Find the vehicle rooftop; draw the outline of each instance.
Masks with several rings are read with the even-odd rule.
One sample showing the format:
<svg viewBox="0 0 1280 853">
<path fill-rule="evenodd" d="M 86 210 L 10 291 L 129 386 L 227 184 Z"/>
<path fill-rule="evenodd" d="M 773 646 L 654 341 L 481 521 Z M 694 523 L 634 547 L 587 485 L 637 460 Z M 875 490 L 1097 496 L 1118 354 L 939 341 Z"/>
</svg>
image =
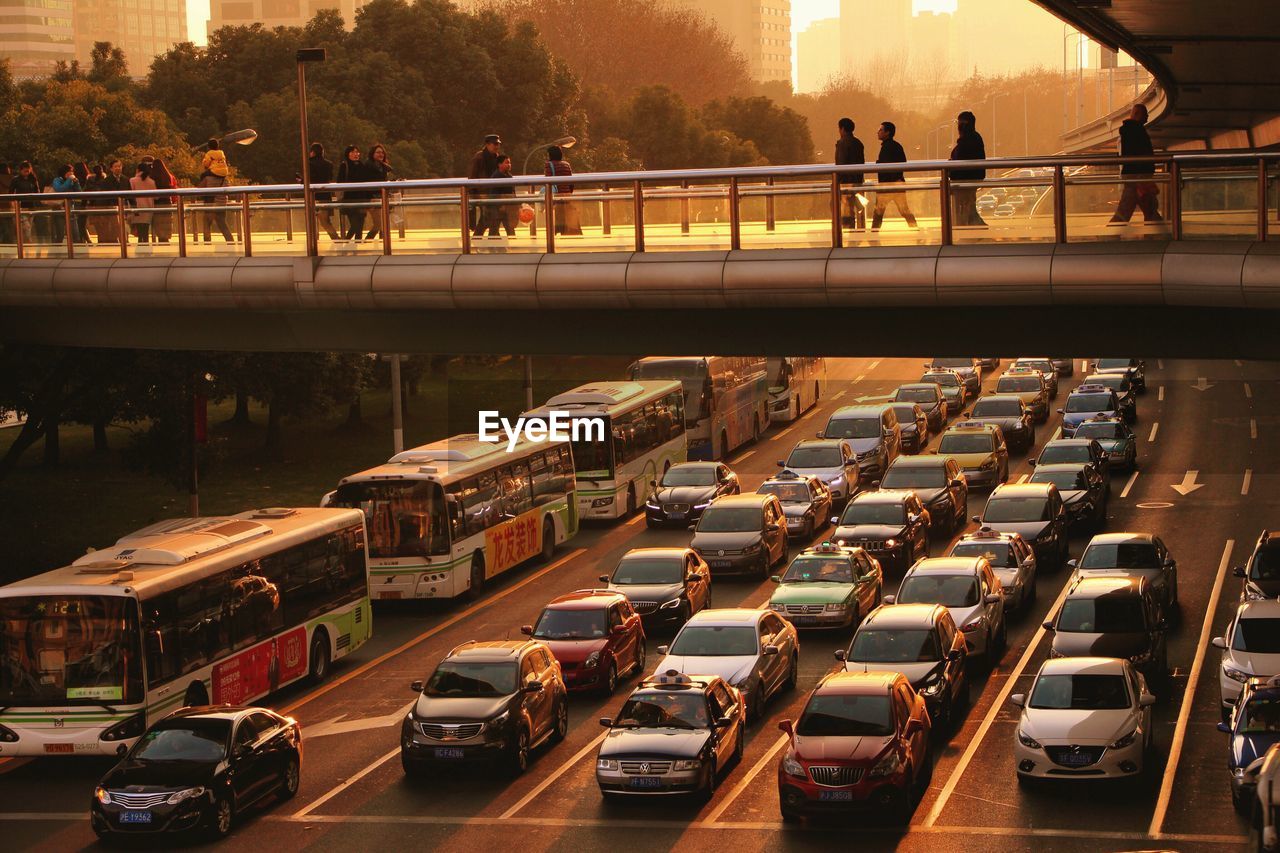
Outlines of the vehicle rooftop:
<svg viewBox="0 0 1280 853">
<path fill-rule="evenodd" d="M 1013 498 L 1044 497 L 1055 488 L 1052 483 L 1011 483 L 999 485 L 992 493 L 988 500 L 988 503 L 998 498 Z"/>
<path fill-rule="evenodd" d="M 724 608 L 722 609 L 704 609 L 693 615 L 685 624 L 720 625 L 738 625 L 753 624 L 768 611 L 744 608 Z"/>
<path fill-rule="evenodd" d="M 975 572 L 984 558 L 976 556 L 955 556 L 953 557 L 929 557 L 920 559 L 908 570 L 909 574 L 927 573 L 932 574 L 970 574 Z"/>
<path fill-rule="evenodd" d="M 602 589 L 581 589 L 559 596 L 548 603 L 544 609 L 567 610 L 595 610 L 602 609 L 626 597 L 614 590 Z"/>
<path fill-rule="evenodd" d="M 1100 657 L 1063 657 L 1048 660 L 1041 666 L 1040 675 L 1110 674 L 1120 674 L 1124 672 L 1124 662 L 1118 658 Z"/>
<path fill-rule="evenodd" d="M 1090 539 L 1089 545 L 1098 544 L 1145 543 L 1151 543 L 1154 538 L 1153 534 L 1144 532 L 1112 532 L 1097 534 Z"/>
<path fill-rule="evenodd" d="M 735 495 L 725 495 L 715 500 L 709 510 L 715 507 L 736 506 L 761 506 L 770 499 L 774 499 L 772 495 L 751 492 Z"/>
<path fill-rule="evenodd" d="M 839 671 L 827 674 L 815 688 L 815 693 L 830 695 L 880 695 L 886 693 L 897 680 L 905 678 L 901 673 L 888 671 L 877 671 L 855 672 Z"/>
<path fill-rule="evenodd" d="M 866 626 L 888 629 L 931 627 L 947 610 L 942 604 L 914 603 L 904 603 L 882 606 L 872 611 L 864 620 L 859 630 Z"/>
</svg>

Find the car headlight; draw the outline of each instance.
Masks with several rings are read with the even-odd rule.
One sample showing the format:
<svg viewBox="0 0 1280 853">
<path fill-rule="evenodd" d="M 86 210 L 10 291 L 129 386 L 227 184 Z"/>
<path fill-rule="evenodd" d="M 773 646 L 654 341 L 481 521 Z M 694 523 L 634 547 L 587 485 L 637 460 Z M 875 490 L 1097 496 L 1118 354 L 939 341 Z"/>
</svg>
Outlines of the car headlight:
<svg viewBox="0 0 1280 853">
<path fill-rule="evenodd" d="M 620 767 L 619 762 L 616 760 L 604 758 L 597 758 L 597 770 L 616 772 L 619 771 Z"/>
<path fill-rule="evenodd" d="M 1135 742 L 1137 735 L 1137 727 L 1111 744 L 1110 748 L 1115 749 L 1119 749 L 1127 747 Z"/>
<path fill-rule="evenodd" d="M 104 805 L 109 804 L 112 802 L 109 791 L 104 786 L 97 786 L 94 791 L 94 795 L 98 802 Z"/>
<path fill-rule="evenodd" d="M 987 471 L 992 470 L 996 467 L 996 462 L 994 458 L 989 458 L 985 461 L 984 461 L 980 467 L 980 470 Z"/>
<path fill-rule="evenodd" d="M 507 722 L 510 716 L 510 710 L 508 709 L 487 721 L 487 726 L 490 728 L 498 728 Z"/>
<path fill-rule="evenodd" d="M 660 509 L 660 505 L 656 499 L 651 498 L 646 501 L 646 507 L 655 510 Z"/>
<path fill-rule="evenodd" d="M 1222 671 L 1224 675 L 1233 680 L 1242 683 L 1247 682 L 1252 676 L 1248 673 L 1230 666 L 1224 663 L 1222 666 Z"/>
<path fill-rule="evenodd" d="M 1043 748 L 1039 742 L 1027 735 L 1019 728 L 1017 731 L 1017 738 L 1020 743 L 1025 746 L 1032 749 L 1038 749 Z"/>
<path fill-rule="evenodd" d="M 830 612 L 843 612 L 848 611 L 849 607 L 848 603 L 839 602 L 834 603 L 827 603 L 824 608 L 825 611 Z"/>
<path fill-rule="evenodd" d="M 893 538 L 888 538 L 884 543 L 885 548 L 890 549 L 895 548 L 899 544 L 897 540 Z"/>
<path fill-rule="evenodd" d="M 674 761 L 672 767 L 673 771 L 687 771 L 696 770 L 701 767 L 701 761 L 697 759 L 680 759 Z"/>
<path fill-rule="evenodd" d="M 710 501 L 694 505 L 694 509 L 703 510 L 710 506 Z"/>
<path fill-rule="evenodd" d="M 169 805 L 176 805 L 190 799 L 196 798 L 204 795 L 206 790 L 203 786 L 198 786 L 177 791 L 170 795 L 167 801 Z"/>
<path fill-rule="evenodd" d="M 896 751 L 891 751 L 872 768 L 869 775 L 872 778 L 876 778 L 888 776 L 898 772 L 902 765 L 901 759 Z"/>
<path fill-rule="evenodd" d="M 786 612 L 786 605 L 781 603 L 770 603 L 770 609 L 777 612 Z"/>
<path fill-rule="evenodd" d="M 660 605 L 659 609 L 675 609 L 679 607 L 681 603 L 681 599 L 678 597 L 667 601 Z"/>
<path fill-rule="evenodd" d="M 755 543 L 747 545 L 743 548 L 743 554 L 752 554 L 756 553 L 760 551 L 762 547 L 760 543 Z"/>
<path fill-rule="evenodd" d="M 590 654 L 583 663 L 584 668 L 594 668 L 599 664 L 601 653 L 600 651 L 595 651 Z"/>
<path fill-rule="evenodd" d="M 806 778 L 806 773 L 803 767 L 796 758 L 793 751 L 788 751 L 785 755 L 782 764 L 783 772 L 788 775 L 799 778 Z"/>
</svg>

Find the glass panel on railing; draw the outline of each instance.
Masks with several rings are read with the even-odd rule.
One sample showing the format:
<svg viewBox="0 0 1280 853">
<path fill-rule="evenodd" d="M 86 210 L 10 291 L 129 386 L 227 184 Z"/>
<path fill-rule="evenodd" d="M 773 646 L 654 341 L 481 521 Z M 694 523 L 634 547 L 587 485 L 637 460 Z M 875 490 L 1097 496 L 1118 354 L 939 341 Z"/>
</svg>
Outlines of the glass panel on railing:
<svg viewBox="0 0 1280 853">
<path fill-rule="evenodd" d="M 798 248 L 828 248 L 831 244 L 831 180 L 820 175 L 795 179 L 762 179 L 742 180 L 739 185 L 741 232 L 741 246 L 745 249 Z"/>
<path fill-rule="evenodd" d="M 456 190 L 396 189 L 388 193 L 388 215 L 393 254 L 454 254 L 462 251 L 462 227 L 461 194 Z M 473 205 L 472 215 L 468 219 L 468 234 L 472 229 L 476 216 Z"/>
<path fill-rule="evenodd" d="M 9 258 L 17 257 L 18 251 L 17 247 L 18 231 L 20 225 L 19 215 L 13 203 L 5 203 L 0 209 L 0 257 Z"/>
<path fill-rule="evenodd" d="M 1136 240 L 1166 240 L 1170 239 L 1169 214 L 1169 175 L 1163 172 L 1147 175 L 1119 175 L 1112 166 L 1106 169 L 1090 166 L 1075 169 L 1064 177 L 1066 185 L 1066 234 L 1069 242 Z"/>
<path fill-rule="evenodd" d="M 644 227 L 645 249 L 650 252 L 670 251 L 725 250 L 730 249 L 730 225 L 728 184 L 726 180 L 722 182 L 690 182 L 687 187 L 679 183 L 658 185 L 646 184 L 644 188 Z"/>
<path fill-rule="evenodd" d="M 241 234 L 243 227 L 239 195 L 215 194 L 207 195 L 186 196 L 184 200 L 184 216 L 187 235 L 187 256 L 228 255 L 239 255 L 243 253 Z"/>
<path fill-rule="evenodd" d="M 853 192 L 847 204 L 842 206 L 843 242 L 844 247 L 922 245 L 936 245 L 940 242 L 939 201 L 938 179 L 935 174 L 911 174 L 905 182 L 882 182 L 871 180 Z"/>
<path fill-rule="evenodd" d="M 301 216 L 295 219 L 294 210 L 301 207 L 301 196 L 294 193 L 250 195 L 250 241 L 252 254 L 256 256 L 295 256 L 306 254 L 306 237 Z M 244 214 L 242 208 L 239 212 L 239 218 L 243 220 Z M 236 197 L 235 201 L 240 203 L 240 198 Z"/>
<path fill-rule="evenodd" d="M 556 192 L 554 213 L 555 235 L 554 247 L 556 253 L 570 253 L 628 251 L 634 250 L 633 193 L 630 185 L 609 186 L 593 184 L 566 185 L 563 192 Z"/>
<path fill-rule="evenodd" d="M 1280 240 L 1280 166 L 1268 168 L 1266 181 L 1267 235 L 1269 240 Z"/>
<path fill-rule="evenodd" d="M 1182 173 L 1182 239 L 1252 240 L 1257 236 L 1258 188 L 1256 167 L 1250 168 L 1242 164 L 1234 167 L 1199 168 L 1183 168 Z"/>
<path fill-rule="evenodd" d="M 952 218 L 952 238 L 955 245 L 991 242 L 1051 242 L 1055 239 L 1053 217 L 1052 168 L 1022 168 L 991 173 L 981 182 L 955 180 L 951 186 Z"/>
<path fill-rule="evenodd" d="M 476 199 L 478 210 L 476 222 L 472 230 L 471 248 L 473 253 L 542 253 L 546 251 L 546 223 L 544 199 L 541 193 L 531 194 L 522 186 L 514 192 L 493 192 Z"/>
</svg>

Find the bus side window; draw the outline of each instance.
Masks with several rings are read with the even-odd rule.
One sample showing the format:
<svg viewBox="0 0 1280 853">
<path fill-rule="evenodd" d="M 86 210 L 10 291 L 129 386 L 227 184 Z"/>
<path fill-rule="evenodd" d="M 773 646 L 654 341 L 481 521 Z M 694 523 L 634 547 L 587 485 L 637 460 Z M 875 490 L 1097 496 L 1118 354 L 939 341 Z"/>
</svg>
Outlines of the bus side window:
<svg viewBox="0 0 1280 853">
<path fill-rule="evenodd" d="M 502 493 L 502 503 L 504 514 L 508 517 L 515 517 L 532 508 L 532 495 L 528 464 L 523 460 L 519 460 L 501 469 L 500 478 Z"/>
</svg>

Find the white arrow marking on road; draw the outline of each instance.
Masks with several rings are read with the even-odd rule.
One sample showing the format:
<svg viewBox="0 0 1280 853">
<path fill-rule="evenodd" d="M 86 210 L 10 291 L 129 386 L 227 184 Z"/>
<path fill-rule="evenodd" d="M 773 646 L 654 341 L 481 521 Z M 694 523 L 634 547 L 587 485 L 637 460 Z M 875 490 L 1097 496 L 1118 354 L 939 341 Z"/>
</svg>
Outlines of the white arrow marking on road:
<svg viewBox="0 0 1280 853">
<path fill-rule="evenodd" d="M 329 720 L 306 727 L 304 735 L 307 739 L 371 729 L 388 727 L 401 721 L 417 701 L 414 700 L 403 707 L 384 716 L 344 720 L 345 715 L 340 715 Z"/>
<path fill-rule="evenodd" d="M 1198 470 L 1188 470 L 1181 484 L 1175 484 L 1171 487 L 1181 495 L 1185 496 L 1206 485 L 1195 483 L 1198 475 Z"/>
<path fill-rule="evenodd" d="M 1196 383 L 1191 385 L 1192 388 L 1199 391 L 1205 391 L 1215 386 L 1208 383 L 1206 377 L 1198 377 Z"/>
<path fill-rule="evenodd" d="M 887 400 L 893 396 L 893 394 L 884 394 L 880 395 L 873 395 L 863 396 L 855 398 L 855 401 L 859 403 L 864 403 L 868 401 L 879 400 Z"/>
</svg>

